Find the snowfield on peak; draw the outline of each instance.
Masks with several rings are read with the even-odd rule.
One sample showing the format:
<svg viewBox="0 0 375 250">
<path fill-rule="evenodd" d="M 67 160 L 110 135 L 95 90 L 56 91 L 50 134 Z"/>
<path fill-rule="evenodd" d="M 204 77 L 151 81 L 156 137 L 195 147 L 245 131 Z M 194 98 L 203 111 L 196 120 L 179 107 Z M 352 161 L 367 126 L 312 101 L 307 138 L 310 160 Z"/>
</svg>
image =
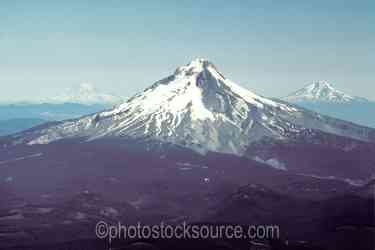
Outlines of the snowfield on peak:
<svg viewBox="0 0 375 250">
<path fill-rule="evenodd" d="M 204 59 L 197 59 L 184 66 L 180 67 L 171 75 L 155 83 L 151 86 L 113 109 L 39 129 L 35 129 L 14 135 L 17 143 L 36 144 L 47 144 L 58 140 L 72 138 L 81 138 L 85 140 L 116 137 L 158 140 L 184 146 L 202 153 L 210 151 L 243 155 L 250 143 L 265 137 L 283 140 L 288 138 L 291 134 L 296 135 L 310 129 L 357 139 L 364 141 L 373 141 L 374 131 L 368 128 L 355 125 L 351 123 L 327 117 L 302 109 L 281 101 L 273 100 L 257 95 L 243 88 L 224 77 L 211 62 Z"/>
</svg>

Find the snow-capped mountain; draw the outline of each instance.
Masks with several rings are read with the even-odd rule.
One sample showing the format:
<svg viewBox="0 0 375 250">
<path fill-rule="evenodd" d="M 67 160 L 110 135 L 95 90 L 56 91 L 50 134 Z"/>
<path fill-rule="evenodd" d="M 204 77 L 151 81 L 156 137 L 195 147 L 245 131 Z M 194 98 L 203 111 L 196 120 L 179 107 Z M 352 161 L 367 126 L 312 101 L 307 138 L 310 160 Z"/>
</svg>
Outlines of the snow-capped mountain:
<svg viewBox="0 0 375 250">
<path fill-rule="evenodd" d="M 370 129 L 310 112 L 287 103 L 266 98 L 255 94 L 239 86 L 228 79 L 210 62 L 204 59 L 197 59 L 184 66 L 180 67 L 171 75 L 159 81 L 135 96 L 113 109 L 55 125 L 18 134 L 14 136 L 18 143 L 37 144 L 47 144 L 58 140 L 70 138 L 81 138 L 85 140 L 118 137 L 161 141 L 184 146 L 203 153 L 208 151 L 212 151 L 242 155 L 251 143 L 267 137 L 279 140 L 287 140 L 292 136 L 314 131 L 321 131 L 365 141 L 374 141 L 374 131 Z"/>
<path fill-rule="evenodd" d="M 290 102 L 301 102 L 306 101 L 323 102 L 342 103 L 346 103 L 356 101 L 366 102 L 367 100 L 364 98 L 352 96 L 344 93 L 334 88 L 331 84 L 326 81 L 318 81 L 307 85 L 301 89 L 296 91 L 297 92 L 292 93 L 283 99 Z"/>
<path fill-rule="evenodd" d="M 362 97 L 352 96 L 336 89 L 330 84 L 324 81 L 317 81 L 319 82 L 312 83 L 282 99 L 288 102 L 290 102 L 302 107 L 327 115 L 371 127 L 375 127 L 375 119 L 373 115 L 375 112 L 375 102 L 374 102 Z"/>
<path fill-rule="evenodd" d="M 59 94 L 54 97 L 30 99 L 30 100 L 19 102 L 20 101 L 7 102 L 0 105 L 0 120 L 26 119 L 39 119 L 51 121 L 52 120 L 61 120 L 77 118 L 81 116 L 98 112 L 122 103 L 124 99 L 117 96 L 100 92 L 91 84 L 87 83 L 84 83 L 67 90 Z"/>
<path fill-rule="evenodd" d="M 119 104 L 124 101 L 121 97 L 111 94 L 103 93 L 99 92 L 94 86 L 93 84 L 89 83 L 82 83 L 77 86 L 69 89 L 64 92 L 54 97 L 48 98 L 41 101 L 44 103 L 51 103 L 55 104 L 68 103 L 74 103 L 88 105 L 100 104 L 101 105 L 110 105 L 108 106 Z"/>
</svg>

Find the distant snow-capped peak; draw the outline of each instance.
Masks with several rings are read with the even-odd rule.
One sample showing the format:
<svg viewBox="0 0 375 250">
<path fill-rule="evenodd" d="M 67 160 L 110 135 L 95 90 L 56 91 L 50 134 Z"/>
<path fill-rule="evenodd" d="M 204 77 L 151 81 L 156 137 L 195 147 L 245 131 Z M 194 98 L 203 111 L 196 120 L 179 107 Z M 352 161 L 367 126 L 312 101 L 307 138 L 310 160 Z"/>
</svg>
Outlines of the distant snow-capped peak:
<svg viewBox="0 0 375 250">
<path fill-rule="evenodd" d="M 262 138 L 267 137 L 281 140 L 288 139 L 291 134 L 298 134 L 307 129 L 313 129 L 363 140 L 370 140 L 370 130 L 341 121 L 324 117 L 286 103 L 260 96 L 235 84 L 218 71 L 214 64 L 204 59 L 195 59 L 188 64 L 177 68 L 173 74 L 155 83 L 141 93 L 137 94 L 122 104 L 110 110 L 68 121 L 22 135 L 17 135 L 17 142 L 31 144 L 45 144 L 62 139 L 73 138 L 85 138 L 90 141 L 102 138 L 132 138 L 148 140 L 156 140 L 184 146 L 199 152 L 211 151 L 243 155 L 250 144 Z"/>
<path fill-rule="evenodd" d="M 49 103 L 75 103 L 89 105 L 95 104 L 110 105 L 120 104 L 124 100 L 117 96 L 111 94 L 103 93 L 98 91 L 93 84 L 86 82 L 78 85 L 78 86 L 68 89 L 64 92 L 54 97 L 48 98 L 42 101 Z"/>
<path fill-rule="evenodd" d="M 301 102 L 305 101 L 322 102 L 345 103 L 356 101 L 365 101 L 364 98 L 355 97 L 347 94 L 334 88 L 331 84 L 326 81 L 318 81 L 312 83 L 293 93 L 282 99 L 291 102 Z"/>
</svg>

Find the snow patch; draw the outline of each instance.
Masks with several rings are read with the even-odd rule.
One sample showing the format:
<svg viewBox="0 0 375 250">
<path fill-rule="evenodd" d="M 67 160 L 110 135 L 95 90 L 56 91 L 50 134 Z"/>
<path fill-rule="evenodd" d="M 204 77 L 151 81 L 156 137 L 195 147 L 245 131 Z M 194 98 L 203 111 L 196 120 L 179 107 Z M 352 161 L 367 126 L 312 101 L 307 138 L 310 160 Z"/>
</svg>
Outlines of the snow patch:
<svg viewBox="0 0 375 250">
<path fill-rule="evenodd" d="M 253 159 L 256 161 L 270 166 L 274 168 L 279 170 L 283 170 L 286 171 L 287 169 L 284 163 L 275 158 L 271 158 L 266 160 L 264 160 L 261 158 L 257 156 Z"/>
<path fill-rule="evenodd" d="M 341 178 L 333 176 L 320 176 L 312 174 L 298 174 L 302 176 L 310 177 L 318 179 L 327 180 L 333 180 L 342 181 L 347 183 L 350 185 L 359 187 L 362 186 L 363 186 L 367 183 L 363 180 L 355 179 L 357 180 L 346 178 Z"/>
<path fill-rule="evenodd" d="M 106 217 L 109 217 L 114 218 L 119 216 L 119 211 L 112 207 L 106 207 L 100 211 L 100 214 Z"/>
<path fill-rule="evenodd" d="M 2 165 L 10 163 L 24 160 L 32 158 L 36 158 L 41 156 L 44 154 L 40 153 L 36 153 L 36 154 L 29 155 L 15 158 L 13 159 L 8 160 L 0 161 L 0 165 Z"/>
</svg>

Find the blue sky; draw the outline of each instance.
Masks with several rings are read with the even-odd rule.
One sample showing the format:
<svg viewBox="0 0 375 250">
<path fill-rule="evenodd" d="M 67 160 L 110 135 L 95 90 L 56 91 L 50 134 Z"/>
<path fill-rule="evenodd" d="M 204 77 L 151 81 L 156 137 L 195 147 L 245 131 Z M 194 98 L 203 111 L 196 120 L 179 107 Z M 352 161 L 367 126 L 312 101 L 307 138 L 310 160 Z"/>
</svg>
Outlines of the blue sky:
<svg viewBox="0 0 375 250">
<path fill-rule="evenodd" d="M 282 96 L 314 80 L 327 80 L 340 89 L 349 93 L 375 99 L 375 1 L 316 0 L 312 1 L 223 1 L 219 0 L 195 1 L 123 1 L 119 0 L 97 1 L 93 0 L 37 1 L 0 0 L 0 100 L 20 100 L 53 95 L 66 88 L 84 82 L 92 82 L 101 90 L 125 96 L 130 96 L 170 73 L 179 65 L 185 64 L 195 57 L 209 58 L 227 77 L 257 93 L 268 96 Z"/>
</svg>

